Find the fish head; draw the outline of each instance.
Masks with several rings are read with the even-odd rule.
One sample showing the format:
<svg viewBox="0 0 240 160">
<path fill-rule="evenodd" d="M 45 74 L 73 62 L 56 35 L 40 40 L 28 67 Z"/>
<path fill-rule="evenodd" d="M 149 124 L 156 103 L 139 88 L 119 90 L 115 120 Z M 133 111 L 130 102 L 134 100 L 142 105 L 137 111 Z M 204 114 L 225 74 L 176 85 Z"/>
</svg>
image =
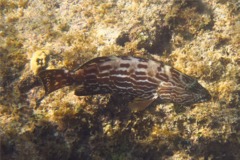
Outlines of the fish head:
<svg viewBox="0 0 240 160">
<path fill-rule="evenodd" d="M 190 105 L 195 103 L 199 103 L 209 101 L 211 98 L 211 96 L 208 90 L 203 87 L 197 80 L 191 77 L 184 74 L 183 74 L 176 80 L 170 80 L 167 82 L 165 82 L 161 83 L 158 89 L 158 94 L 160 99 L 164 101 L 170 102 L 175 104 L 186 105 Z"/>
<path fill-rule="evenodd" d="M 189 105 L 195 103 L 199 103 L 209 101 L 211 98 L 211 96 L 208 90 L 201 85 L 198 81 L 194 79 L 194 82 L 191 84 L 186 85 L 185 90 L 186 97 L 182 96 L 182 101 L 179 103 L 185 105 Z M 187 96 L 188 95 L 190 96 Z"/>
</svg>

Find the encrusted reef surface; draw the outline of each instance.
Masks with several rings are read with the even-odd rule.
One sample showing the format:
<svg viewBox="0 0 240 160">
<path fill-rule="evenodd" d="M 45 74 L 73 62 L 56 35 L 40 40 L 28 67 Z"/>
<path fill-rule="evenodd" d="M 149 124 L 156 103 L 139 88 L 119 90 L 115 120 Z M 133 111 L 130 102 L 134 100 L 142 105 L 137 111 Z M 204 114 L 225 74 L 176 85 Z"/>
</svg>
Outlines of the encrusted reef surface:
<svg viewBox="0 0 240 160">
<path fill-rule="evenodd" d="M 120 0 L 54 0 L 0 0 L 0 95 L 0 160 L 11 159 L 59 160 L 88 159 L 100 160 L 145 159 L 153 160 L 164 159 L 240 159 L 240 24 L 240 4 L 238 0 Z M 168 64 L 187 74 L 197 78 L 202 85 L 209 90 L 212 96 L 212 101 L 190 106 L 181 106 L 170 104 L 159 104 L 155 103 L 142 112 L 131 113 L 122 100 L 101 95 L 82 97 L 74 96 L 73 87 L 67 87 L 50 94 L 36 107 L 36 101 L 45 93 L 37 77 L 38 72 L 45 69 L 60 68 L 74 69 L 91 58 L 108 55 L 134 55 L 163 61 Z"/>
</svg>

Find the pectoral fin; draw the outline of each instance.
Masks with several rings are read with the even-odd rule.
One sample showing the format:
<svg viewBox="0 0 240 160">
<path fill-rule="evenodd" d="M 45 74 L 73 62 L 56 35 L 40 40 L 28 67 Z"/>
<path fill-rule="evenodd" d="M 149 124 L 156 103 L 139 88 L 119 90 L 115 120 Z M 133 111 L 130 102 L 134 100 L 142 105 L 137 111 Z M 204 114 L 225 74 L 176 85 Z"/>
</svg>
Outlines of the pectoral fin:
<svg viewBox="0 0 240 160">
<path fill-rule="evenodd" d="M 75 93 L 76 96 L 85 96 L 90 95 L 103 94 L 107 94 L 111 93 L 108 88 L 106 88 L 102 87 L 101 89 L 97 86 L 84 86 L 82 83 L 80 86 L 79 84 L 76 88 Z"/>
<path fill-rule="evenodd" d="M 143 110 L 151 104 L 156 98 L 146 99 L 141 98 L 137 97 L 138 98 L 134 98 L 133 101 L 132 101 L 128 103 L 128 107 L 134 112 L 142 111 Z"/>
</svg>

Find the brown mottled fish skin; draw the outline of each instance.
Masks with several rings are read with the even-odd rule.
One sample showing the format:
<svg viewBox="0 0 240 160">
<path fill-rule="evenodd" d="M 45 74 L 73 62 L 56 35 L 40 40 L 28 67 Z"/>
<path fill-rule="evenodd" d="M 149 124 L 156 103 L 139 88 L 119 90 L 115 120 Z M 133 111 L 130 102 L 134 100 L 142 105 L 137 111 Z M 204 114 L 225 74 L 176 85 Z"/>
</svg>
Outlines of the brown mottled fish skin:
<svg viewBox="0 0 240 160">
<path fill-rule="evenodd" d="M 39 77 L 40 77 L 45 88 L 46 95 L 62 87 L 75 84 L 77 87 L 75 91 L 75 95 L 82 96 L 100 94 L 115 94 L 123 96 L 128 96 L 133 98 L 133 101 L 128 104 L 131 109 L 136 111 L 145 109 L 149 105 L 155 100 L 158 99 L 164 102 L 170 102 L 182 105 L 189 105 L 195 103 L 208 101 L 211 97 L 208 91 L 199 84 L 196 79 L 182 73 L 174 68 L 157 61 L 147 59 L 128 56 L 112 56 L 108 57 L 98 57 L 87 62 L 74 71 L 71 72 L 66 70 L 48 70 L 40 72 Z"/>
</svg>

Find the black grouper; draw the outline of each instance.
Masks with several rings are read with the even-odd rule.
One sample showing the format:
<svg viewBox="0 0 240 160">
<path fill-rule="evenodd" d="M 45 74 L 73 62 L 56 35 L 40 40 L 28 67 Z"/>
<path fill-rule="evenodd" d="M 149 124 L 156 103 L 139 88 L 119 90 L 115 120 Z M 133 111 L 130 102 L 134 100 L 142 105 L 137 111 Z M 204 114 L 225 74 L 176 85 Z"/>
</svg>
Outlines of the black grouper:
<svg viewBox="0 0 240 160">
<path fill-rule="evenodd" d="M 194 103 L 204 102 L 210 100 L 211 97 L 208 91 L 199 84 L 197 80 L 185 74 L 184 74 L 170 66 L 166 65 L 161 62 L 147 59 L 128 56 L 112 56 L 108 57 L 98 57 L 87 62 L 74 71 L 70 71 L 62 69 L 45 70 L 39 73 L 39 76 L 45 88 L 45 96 L 52 92 L 63 87 L 71 85 L 76 85 L 75 95 L 82 96 L 100 94 L 114 94 L 122 96 L 131 97 L 132 99 L 128 105 L 132 110 L 137 111 L 145 109 L 148 106 L 155 100 L 159 100 L 163 102 L 170 102 L 182 105 L 190 105 Z"/>
</svg>

